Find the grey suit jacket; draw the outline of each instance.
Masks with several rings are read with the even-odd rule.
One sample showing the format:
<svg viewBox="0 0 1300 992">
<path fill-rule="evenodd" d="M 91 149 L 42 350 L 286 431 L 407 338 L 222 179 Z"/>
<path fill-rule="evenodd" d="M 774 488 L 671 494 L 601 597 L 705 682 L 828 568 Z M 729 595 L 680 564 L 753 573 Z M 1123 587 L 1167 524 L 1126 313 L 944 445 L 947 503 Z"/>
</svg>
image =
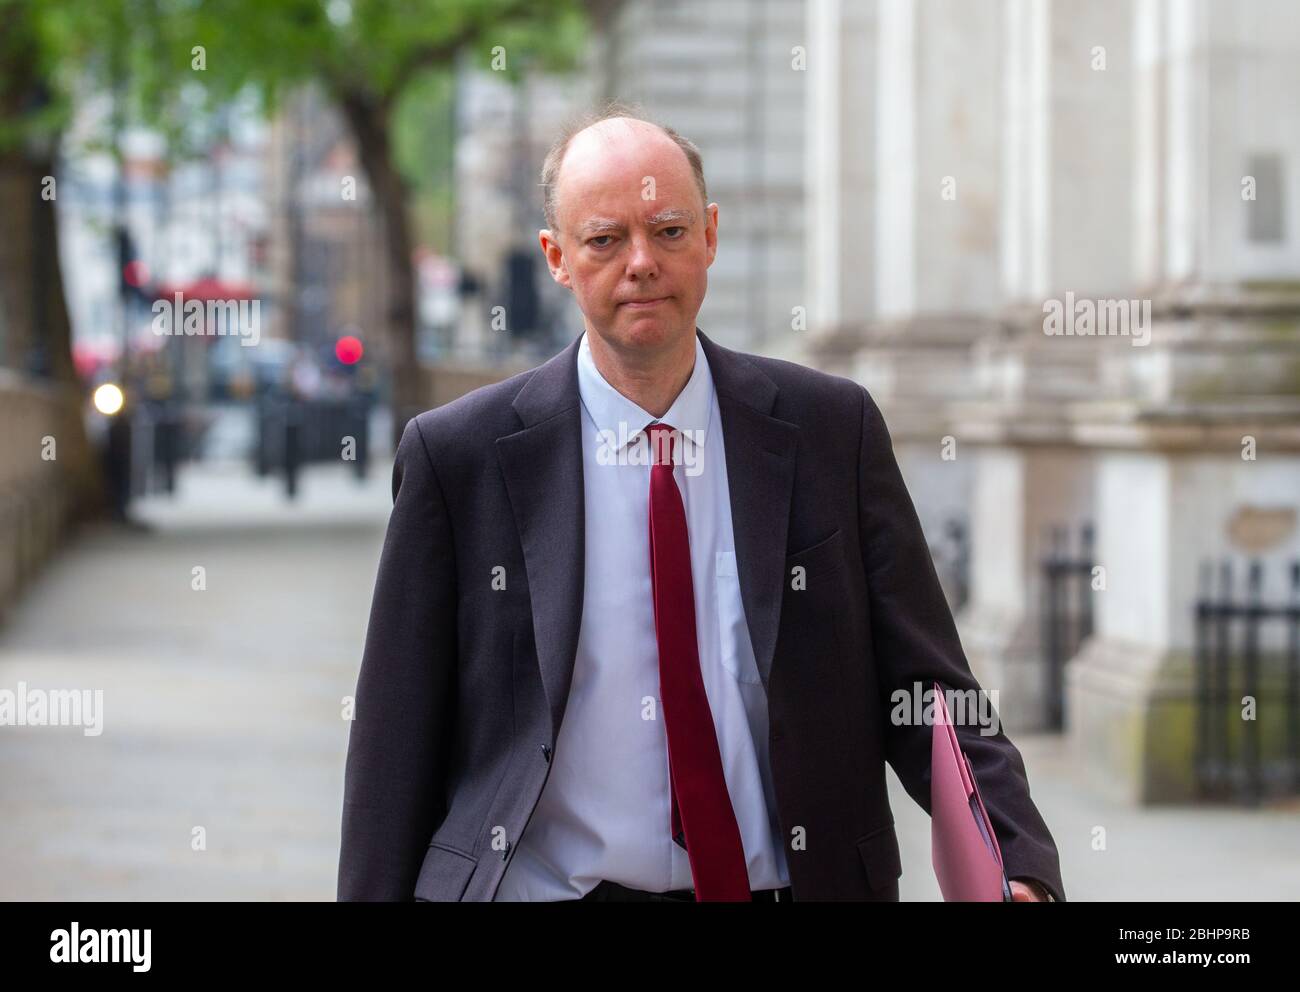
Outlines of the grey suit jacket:
<svg viewBox="0 0 1300 992">
<path fill-rule="evenodd" d="M 548 362 L 416 417 L 405 426 L 393 471 L 394 504 L 379 566 L 347 752 L 338 889 L 339 900 L 491 901 L 546 783 L 572 674 L 584 598 L 584 497 L 576 341 Z M 889 762 L 913 800 L 928 811 L 931 726 L 891 723 L 891 692 L 917 683 L 977 691 L 880 412 L 865 389 L 851 380 L 721 347 L 697 329 L 714 379 L 723 427 L 740 587 L 753 648 L 769 701 L 771 766 L 794 900 L 897 901 L 901 861 L 885 780 Z M 1008 738 L 963 725 L 957 731 L 974 770 L 1010 876 L 1035 878 L 1064 900 L 1057 850 L 1030 794 L 1022 758 Z M 492 588 L 496 567 L 504 567 L 506 589 Z M 791 579 L 803 567 L 804 589 Z"/>
</svg>

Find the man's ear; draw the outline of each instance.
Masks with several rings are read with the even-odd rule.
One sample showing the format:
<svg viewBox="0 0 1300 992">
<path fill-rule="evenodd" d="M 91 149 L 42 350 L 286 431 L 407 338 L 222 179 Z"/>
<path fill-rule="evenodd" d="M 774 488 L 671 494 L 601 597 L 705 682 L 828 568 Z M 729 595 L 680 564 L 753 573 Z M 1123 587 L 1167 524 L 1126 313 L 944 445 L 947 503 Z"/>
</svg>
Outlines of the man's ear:
<svg viewBox="0 0 1300 992">
<path fill-rule="evenodd" d="M 571 289 L 569 274 L 563 259 L 563 252 L 554 233 L 548 229 L 542 229 L 538 232 L 539 242 L 554 282 Z"/>
<path fill-rule="evenodd" d="M 714 202 L 706 207 L 705 218 L 705 234 L 707 253 L 707 265 L 711 266 L 716 256 L 718 243 L 717 238 L 717 233 L 719 210 L 718 204 Z"/>
</svg>

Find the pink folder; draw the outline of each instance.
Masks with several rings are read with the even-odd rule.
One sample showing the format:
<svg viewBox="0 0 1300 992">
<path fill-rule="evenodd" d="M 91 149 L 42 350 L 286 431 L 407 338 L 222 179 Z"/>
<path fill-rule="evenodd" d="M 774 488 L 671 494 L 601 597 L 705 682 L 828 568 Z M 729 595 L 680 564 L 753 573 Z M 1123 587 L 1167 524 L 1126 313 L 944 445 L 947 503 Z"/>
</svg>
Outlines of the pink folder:
<svg viewBox="0 0 1300 992">
<path fill-rule="evenodd" d="M 932 738 L 931 807 L 932 829 L 932 863 L 945 901 L 1010 901 L 1011 895 L 996 835 L 983 804 L 970 763 L 962 751 L 940 686 L 936 681 Z"/>
</svg>

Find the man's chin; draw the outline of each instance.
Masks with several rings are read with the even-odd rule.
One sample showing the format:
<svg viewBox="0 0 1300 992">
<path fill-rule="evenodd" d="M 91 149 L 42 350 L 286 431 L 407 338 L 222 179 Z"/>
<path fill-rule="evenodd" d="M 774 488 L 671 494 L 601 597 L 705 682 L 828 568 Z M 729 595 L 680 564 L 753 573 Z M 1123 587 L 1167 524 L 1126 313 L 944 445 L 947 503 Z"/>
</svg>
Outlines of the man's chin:
<svg viewBox="0 0 1300 992">
<path fill-rule="evenodd" d="M 644 353 L 672 352 L 683 336 L 679 330 L 659 324 L 629 327 L 621 337 L 626 348 Z"/>
<path fill-rule="evenodd" d="M 619 338 L 628 344 L 649 347 L 670 345 L 694 330 L 693 326 L 684 329 L 677 313 L 656 312 L 669 309 L 665 307 L 657 307 L 645 312 L 630 312 L 625 308 L 620 307 L 615 325 L 618 329 Z"/>
</svg>

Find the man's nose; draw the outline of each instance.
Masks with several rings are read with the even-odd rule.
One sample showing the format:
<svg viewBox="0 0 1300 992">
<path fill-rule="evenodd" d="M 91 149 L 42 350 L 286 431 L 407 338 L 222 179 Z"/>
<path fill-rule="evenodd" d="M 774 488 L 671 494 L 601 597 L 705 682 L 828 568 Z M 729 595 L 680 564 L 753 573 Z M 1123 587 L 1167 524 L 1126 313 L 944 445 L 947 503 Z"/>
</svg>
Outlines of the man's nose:
<svg viewBox="0 0 1300 992">
<path fill-rule="evenodd" d="M 657 261 L 655 257 L 652 242 L 648 237 L 641 235 L 631 237 L 630 254 L 628 261 L 628 273 L 634 277 L 642 278 L 657 275 Z"/>
</svg>

